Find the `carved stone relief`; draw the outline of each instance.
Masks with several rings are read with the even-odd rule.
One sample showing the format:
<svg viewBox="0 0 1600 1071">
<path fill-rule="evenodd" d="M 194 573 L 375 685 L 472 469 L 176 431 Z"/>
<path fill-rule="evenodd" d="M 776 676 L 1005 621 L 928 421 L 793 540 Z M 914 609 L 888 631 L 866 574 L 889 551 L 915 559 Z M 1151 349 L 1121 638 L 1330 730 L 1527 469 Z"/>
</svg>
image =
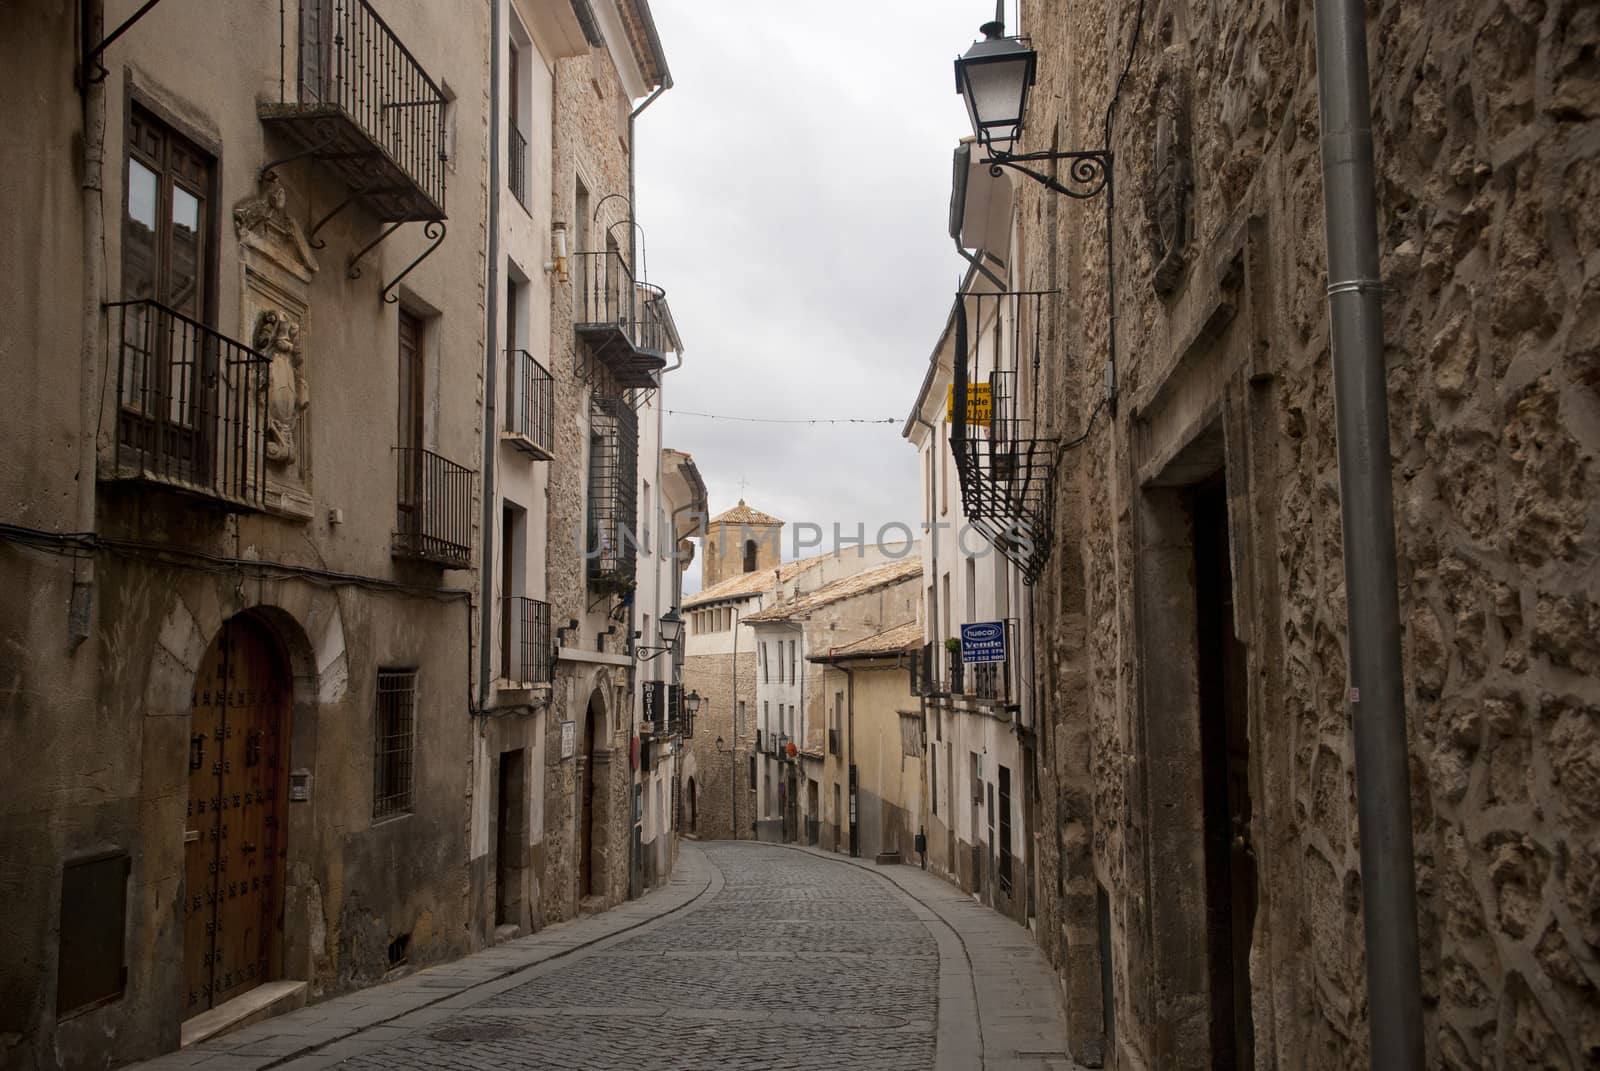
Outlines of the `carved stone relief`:
<svg viewBox="0 0 1600 1071">
<path fill-rule="evenodd" d="M 306 520 L 314 513 L 310 489 L 309 429 L 310 403 L 309 370 L 306 350 L 309 285 L 319 266 L 301 227 L 287 210 L 287 191 L 277 179 L 264 183 L 259 194 L 236 204 L 233 214 L 241 261 L 242 320 L 252 347 L 270 361 L 262 388 L 266 422 L 262 447 L 266 505 L 270 511 Z"/>
<path fill-rule="evenodd" d="M 1164 47 L 1154 87 L 1155 137 L 1152 165 L 1144 190 L 1144 205 L 1155 266 L 1151 285 L 1163 299 L 1173 294 L 1186 263 L 1191 228 L 1190 213 L 1192 190 L 1192 150 L 1187 50 L 1181 45 L 1169 43 Z"/>
</svg>

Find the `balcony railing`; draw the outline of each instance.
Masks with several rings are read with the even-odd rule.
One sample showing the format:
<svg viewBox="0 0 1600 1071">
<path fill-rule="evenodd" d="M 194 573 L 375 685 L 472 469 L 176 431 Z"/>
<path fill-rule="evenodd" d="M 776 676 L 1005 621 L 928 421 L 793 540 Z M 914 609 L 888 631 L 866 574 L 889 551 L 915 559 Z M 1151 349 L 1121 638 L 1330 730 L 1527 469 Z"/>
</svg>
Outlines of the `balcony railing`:
<svg viewBox="0 0 1600 1071">
<path fill-rule="evenodd" d="M 1004 701 L 1008 699 L 1008 683 L 1004 665 L 999 663 L 986 663 L 973 665 L 973 693 L 979 700 Z"/>
<path fill-rule="evenodd" d="M 554 391 L 552 375 L 526 350 L 510 350 L 507 355 L 510 389 L 507 409 L 506 438 L 518 449 L 538 460 L 549 460 L 553 457 Z"/>
<path fill-rule="evenodd" d="M 637 554 L 637 497 L 638 417 L 625 397 L 598 395 L 591 402 L 591 450 L 589 484 L 588 534 L 585 550 L 591 587 L 620 595 L 634 585 Z"/>
<path fill-rule="evenodd" d="M 251 509 L 262 508 L 265 477 L 267 412 L 270 360 L 264 355 L 153 299 L 108 303 L 107 308 L 117 351 L 117 390 L 119 404 L 113 477 L 161 483 Z"/>
<path fill-rule="evenodd" d="M 510 131 L 508 150 L 509 157 L 508 170 L 508 180 L 511 191 L 523 208 L 527 209 L 529 205 L 530 154 L 527 137 L 513 126 Z"/>
<path fill-rule="evenodd" d="M 366 0 L 299 0 L 297 100 L 260 105 L 262 122 L 285 131 L 306 153 L 323 159 L 381 220 L 439 220 L 445 218 L 446 96 Z"/>
<path fill-rule="evenodd" d="M 647 388 L 655 385 L 655 374 L 665 367 L 667 355 L 680 347 L 665 299 L 665 291 L 635 278 L 619 251 L 602 252 L 580 252 L 571 257 L 574 292 L 574 328 L 596 358 L 606 365 L 622 387 Z"/>
<path fill-rule="evenodd" d="M 965 682 L 964 665 L 961 661 L 958 653 L 952 653 L 947 669 L 948 693 L 952 695 L 960 695 L 965 694 Z"/>
<path fill-rule="evenodd" d="M 396 556 L 415 559 L 454 568 L 466 568 L 470 564 L 471 534 L 472 471 L 441 456 L 421 448 L 396 447 L 397 495 L 397 517 L 392 549 Z"/>
<path fill-rule="evenodd" d="M 510 596 L 501 598 L 501 679 L 512 684 L 528 685 L 548 683 L 552 680 L 553 653 L 551 643 L 550 608 L 548 603 L 524 597 Z"/>
<path fill-rule="evenodd" d="M 937 653 L 939 649 L 938 645 L 930 642 L 911 654 L 909 672 L 911 693 L 918 697 L 932 698 L 941 694 L 940 687 L 941 680 L 938 669 Z"/>
</svg>

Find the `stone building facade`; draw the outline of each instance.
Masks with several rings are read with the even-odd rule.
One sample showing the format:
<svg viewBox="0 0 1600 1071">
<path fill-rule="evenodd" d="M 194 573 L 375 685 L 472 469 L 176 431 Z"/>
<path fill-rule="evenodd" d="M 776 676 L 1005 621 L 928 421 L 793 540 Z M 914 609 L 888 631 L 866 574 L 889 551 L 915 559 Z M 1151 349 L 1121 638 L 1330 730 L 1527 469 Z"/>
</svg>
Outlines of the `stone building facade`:
<svg viewBox="0 0 1600 1071">
<path fill-rule="evenodd" d="M 838 686 L 844 671 L 828 672 L 817 662 L 836 650 L 918 620 L 921 604 L 921 560 L 916 543 L 866 548 L 880 564 L 850 572 L 810 590 L 798 589 L 748 617 L 757 648 L 757 737 L 762 755 L 756 764 L 759 830 L 771 838 L 859 854 L 859 822 L 852 823 L 851 814 L 860 815 L 858 784 L 852 801 L 852 768 L 857 765 L 850 732 L 852 688 Z M 823 564 L 839 565 L 855 556 L 824 557 Z M 824 580 L 829 570 L 819 567 L 810 575 Z M 873 826 L 879 828 L 874 804 Z"/>
<path fill-rule="evenodd" d="M 823 780 L 838 799 L 824 798 L 819 809 L 817 844 L 841 852 L 850 852 L 850 801 L 847 794 L 853 766 L 856 778 L 856 856 L 886 861 L 917 863 L 917 835 L 926 832 L 927 783 L 922 713 L 912 687 L 913 656 L 924 647 L 923 625 L 914 619 L 854 642 L 840 645 L 809 655 L 828 714 Z M 909 607 L 916 611 L 918 599 L 913 593 Z"/>
<path fill-rule="evenodd" d="M 465 810 L 472 768 L 470 694 L 483 346 L 484 101 L 490 28 L 483 8 L 448 13 L 425 3 L 388 4 L 383 28 L 358 4 L 340 13 L 407 51 L 392 73 L 418 104 L 406 140 L 332 92 L 317 60 L 341 49 L 331 10 L 310 5 L 286 22 L 266 7 L 154 6 L 79 72 L 83 51 L 135 11 L 130 4 L 72 4 L 25 2 L 0 13 L 0 97 L 15 120 L 6 144 L 20 160 L 2 194 L 12 226 L 0 297 L 7 328 L 0 353 L 12 409 L 0 428 L 0 583 L 10 594 L 0 633 L 0 753 L 7 793 L 0 810 L 0 882 L 8 901 L 0 958 L 0 1064 L 23 1067 L 105 1066 L 169 1051 L 248 1009 L 303 1003 L 466 952 L 473 944 Z M 351 79 L 347 92 L 380 98 L 398 86 Z M 375 171 L 354 179 L 352 159 Z"/>
<path fill-rule="evenodd" d="M 1348 1068 L 1369 1066 L 1337 464 L 1329 354 L 1314 27 L 1312 6 L 1152 0 L 1140 5 L 1022 0 L 1022 26 L 1040 57 L 1022 149 L 1115 150 L 1116 319 L 1106 316 L 1104 201 L 1075 202 L 1017 176 L 1009 288 L 1058 292 L 1037 375 L 1041 435 L 1066 444 L 1053 477 L 1054 545 L 1033 594 L 1040 682 L 1038 938 L 1061 972 L 1072 1056 L 1091 1066 Z M 1600 26 L 1584 3 L 1508 5 L 1385 0 L 1369 7 L 1373 107 L 1428 1066 L 1581 1069 L 1600 1059 L 1600 857 L 1596 851 L 1600 644 L 1596 638 L 1596 336 L 1600 329 L 1597 214 Z M 1110 324 L 1116 328 L 1116 408 L 1104 407 Z"/>
<path fill-rule="evenodd" d="M 6 146 L 33 163 L 3 189 L 17 254 L 0 267 L 1 363 L 17 409 L 0 429 L 0 581 L 21 600 L 0 628 L 0 729 L 8 794 L 0 810 L 0 883 L 12 900 L 0 962 L 0 1064 L 27 1067 L 107 1066 L 177 1048 L 241 1020 L 379 981 L 639 892 L 673 863 L 672 765 L 639 761 L 639 682 L 677 678 L 678 653 L 641 673 L 640 647 L 678 596 L 682 513 L 704 497 L 690 462 L 660 449 L 661 375 L 682 349 L 662 291 L 632 276 L 631 137 L 637 103 L 671 83 L 645 0 L 518 0 L 460 10 L 408 0 L 380 5 L 302 0 L 279 12 L 89 2 L 9 4 L 0 18 L 0 98 L 18 118 Z M 352 61 L 357 41 L 387 48 L 381 68 Z M 81 72 L 83 49 L 135 17 Z M 613 305 L 584 304 L 585 284 L 599 277 Z M 654 535 L 637 559 L 620 551 L 643 527 Z"/>
</svg>

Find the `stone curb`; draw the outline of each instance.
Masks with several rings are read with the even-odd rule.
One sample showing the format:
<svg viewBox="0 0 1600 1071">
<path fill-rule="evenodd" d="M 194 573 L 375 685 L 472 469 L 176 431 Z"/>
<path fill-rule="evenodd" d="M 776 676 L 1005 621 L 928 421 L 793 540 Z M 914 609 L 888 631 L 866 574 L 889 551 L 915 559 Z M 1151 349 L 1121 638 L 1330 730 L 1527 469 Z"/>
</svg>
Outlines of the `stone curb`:
<svg viewBox="0 0 1600 1071">
<path fill-rule="evenodd" d="M 1018 1038 L 1015 1023 L 1002 1025 L 985 1038 L 984 1022 L 997 1016 L 984 1013 L 984 995 L 978 984 L 979 969 L 963 932 L 947 914 L 913 890 L 900 872 L 904 864 L 883 865 L 802 845 L 771 844 L 865 870 L 893 885 L 924 910 L 915 913 L 926 923 L 923 913 L 942 924 L 939 928 L 930 927 L 940 950 L 939 1016 L 936 1037 L 936 1071 L 971 1071 L 975 1069 L 1048 1068 L 1052 1071 L 1085 1071 L 1065 1054 L 1065 1026 L 1058 1002 L 1052 1002 L 1048 1016 L 1027 1016 L 1031 1020 L 1050 1020 L 1025 1023 Z M 937 890 L 967 899 L 963 890 L 933 875 L 925 875 L 941 887 Z M 1027 933 L 1012 920 L 983 907 L 996 923 Z M 996 1043 L 1002 1038 L 1021 1043 L 1015 1048 Z M 984 948 L 977 953 L 980 959 L 989 959 L 990 949 Z M 1013 1005 L 1005 1014 L 1014 1021 L 1017 1009 Z M 993 975 L 996 969 L 985 963 L 983 974 Z M 1057 989 L 1050 984 L 1048 991 L 1054 999 Z M 966 1022 L 974 1025 L 972 1030 L 962 1028 Z"/>
<path fill-rule="evenodd" d="M 354 1042 L 359 1035 L 370 1035 L 375 1044 L 389 1044 L 401 1020 L 488 986 L 626 934 L 691 906 L 722 885 L 721 875 L 700 846 L 683 841 L 675 873 L 667 885 L 599 914 L 565 921 L 529 935 L 445 963 L 434 965 L 392 982 L 380 983 L 130 1066 L 123 1071 L 166 1071 L 185 1068 L 201 1071 L 262 1071 L 326 1055 L 330 1065 L 355 1054 L 339 1043 Z"/>
</svg>

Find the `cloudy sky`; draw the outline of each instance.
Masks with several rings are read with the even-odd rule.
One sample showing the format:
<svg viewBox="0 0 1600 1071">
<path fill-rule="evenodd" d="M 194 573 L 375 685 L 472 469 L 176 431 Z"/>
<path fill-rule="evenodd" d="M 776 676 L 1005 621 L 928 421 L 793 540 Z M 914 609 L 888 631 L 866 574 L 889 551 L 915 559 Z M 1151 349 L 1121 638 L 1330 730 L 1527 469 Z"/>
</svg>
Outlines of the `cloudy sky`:
<svg viewBox="0 0 1600 1071">
<path fill-rule="evenodd" d="M 916 453 L 900 434 L 964 268 L 946 233 L 951 151 L 968 126 L 951 67 L 995 8 L 986 0 L 653 0 L 651 5 L 675 83 L 638 121 L 638 213 L 645 233 L 649 278 L 666 290 L 686 347 L 685 365 L 667 378 L 663 393 L 667 409 L 774 419 L 894 418 L 892 425 L 756 424 L 669 414 L 665 443 L 693 453 L 717 513 L 744 497 L 752 505 L 793 523 L 841 524 L 848 533 L 864 522 L 869 538 L 888 520 L 917 521 Z M 685 589 L 697 590 L 697 562 Z"/>
</svg>

